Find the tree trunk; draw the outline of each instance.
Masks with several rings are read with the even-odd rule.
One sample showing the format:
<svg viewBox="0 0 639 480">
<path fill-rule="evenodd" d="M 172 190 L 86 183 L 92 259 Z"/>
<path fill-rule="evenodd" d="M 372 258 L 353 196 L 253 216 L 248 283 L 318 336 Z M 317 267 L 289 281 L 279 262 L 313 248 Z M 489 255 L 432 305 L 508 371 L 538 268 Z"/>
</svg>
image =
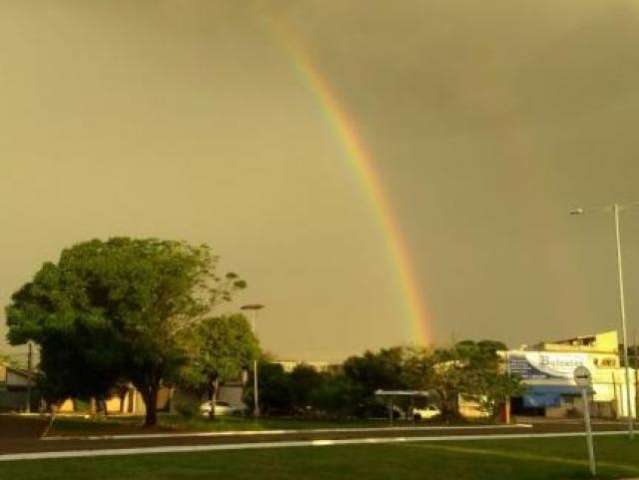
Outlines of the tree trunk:
<svg viewBox="0 0 639 480">
<path fill-rule="evenodd" d="M 509 397 L 505 400 L 504 407 L 504 421 L 507 425 L 511 423 L 511 402 Z"/>
<path fill-rule="evenodd" d="M 458 393 L 453 391 L 454 392 L 446 391 L 440 392 L 441 404 L 441 415 L 444 420 L 448 422 L 449 421 L 458 419 L 460 416 L 458 401 Z"/>
<path fill-rule="evenodd" d="M 141 390 L 142 397 L 145 404 L 145 410 L 146 410 L 144 427 L 152 427 L 157 425 L 157 399 L 158 395 L 159 385 L 149 385 Z"/>
<path fill-rule="evenodd" d="M 209 414 L 209 418 L 211 419 L 215 418 L 215 411 L 217 395 L 217 391 L 219 383 L 219 379 L 217 377 L 213 380 L 209 382 L 209 400 L 211 408 Z"/>
<path fill-rule="evenodd" d="M 175 406 L 174 402 L 175 394 L 175 387 L 171 387 L 169 395 L 168 408 L 169 412 L 171 415 L 175 414 Z"/>
</svg>

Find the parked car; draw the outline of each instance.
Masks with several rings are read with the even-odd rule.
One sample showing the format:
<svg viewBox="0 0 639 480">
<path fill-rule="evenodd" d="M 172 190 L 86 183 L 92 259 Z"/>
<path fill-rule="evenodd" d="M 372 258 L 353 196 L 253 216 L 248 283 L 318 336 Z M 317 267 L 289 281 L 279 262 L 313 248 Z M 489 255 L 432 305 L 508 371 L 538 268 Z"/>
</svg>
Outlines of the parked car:
<svg viewBox="0 0 639 480">
<path fill-rule="evenodd" d="M 214 414 L 215 416 L 222 415 L 229 415 L 241 413 L 245 410 L 245 406 L 237 406 L 231 405 L 227 402 L 221 401 L 217 401 L 215 405 Z M 202 403 L 200 407 L 200 411 L 202 415 L 208 416 L 211 411 L 211 401 L 207 401 Z"/>
<path fill-rule="evenodd" d="M 415 420 L 430 419 L 438 416 L 442 413 L 440 409 L 434 405 L 429 405 L 422 408 L 413 408 L 413 417 Z"/>
</svg>

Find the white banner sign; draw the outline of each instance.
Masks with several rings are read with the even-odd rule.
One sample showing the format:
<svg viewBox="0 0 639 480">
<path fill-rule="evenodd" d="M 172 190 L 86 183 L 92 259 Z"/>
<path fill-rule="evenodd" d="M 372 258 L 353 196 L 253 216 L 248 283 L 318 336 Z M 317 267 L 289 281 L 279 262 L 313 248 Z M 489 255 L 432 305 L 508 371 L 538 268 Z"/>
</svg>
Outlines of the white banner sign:
<svg viewBox="0 0 639 480">
<path fill-rule="evenodd" d="M 526 352 L 525 357 L 528 363 L 536 369 L 551 377 L 560 378 L 567 378 L 572 379 L 575 368 L 586 365 L 587 361 L 587 354 L 569 353 L 533 352 Z"/>
</svg>

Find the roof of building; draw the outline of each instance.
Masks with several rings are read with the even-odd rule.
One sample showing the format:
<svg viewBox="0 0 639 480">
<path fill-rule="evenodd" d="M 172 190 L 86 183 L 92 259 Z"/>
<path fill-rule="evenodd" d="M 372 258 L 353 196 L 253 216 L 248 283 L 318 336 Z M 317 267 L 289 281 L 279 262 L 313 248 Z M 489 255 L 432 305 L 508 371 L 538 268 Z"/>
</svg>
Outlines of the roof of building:
<svg viewBox="0 0 639 480">
<path fill-rule="evenodd" d="M 7 371 L 11 371 L 12 373 L 27 377 L 34 375 L 28 371 L 28 370 L 20 368 L 7 365 L 3 367 L 5 367 Z"/>
<path fill-rule="evenodd" d="M 380 396 L 406 396 L 410 397 L 421 396 L 426 397 L 431 396 L 431 392 L 426 391 L 412 390 L 387 390 L 379 389 L 375 391 L 375 395 Z"/>
<path fill-rule="evenodd" d="M 575 352 L 582 351 L 608 353 L 618 353 L 619 348 L 617 331 L 613 330 L 596 334 L 586 335 L 551 341 L 545 341 L 530 347 L 524 348 L 527 350 L 555 351 Z"/>
</svg>

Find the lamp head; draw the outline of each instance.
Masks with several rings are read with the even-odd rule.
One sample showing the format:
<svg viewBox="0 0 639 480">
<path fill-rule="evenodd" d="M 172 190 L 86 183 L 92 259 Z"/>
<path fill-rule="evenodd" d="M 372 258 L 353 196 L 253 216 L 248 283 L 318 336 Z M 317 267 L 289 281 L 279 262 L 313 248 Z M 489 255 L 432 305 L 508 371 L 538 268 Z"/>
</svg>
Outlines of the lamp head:
<svg viewBox="0 0 639 480">
<path fill-rule="evenodd" d="M 239 308 L 242 310 L 259 310 L 265 307 L 263 306 L 265 305 L 257 304 L 247 304 L 249 305 L 244 305 Z"/>
</svg>

